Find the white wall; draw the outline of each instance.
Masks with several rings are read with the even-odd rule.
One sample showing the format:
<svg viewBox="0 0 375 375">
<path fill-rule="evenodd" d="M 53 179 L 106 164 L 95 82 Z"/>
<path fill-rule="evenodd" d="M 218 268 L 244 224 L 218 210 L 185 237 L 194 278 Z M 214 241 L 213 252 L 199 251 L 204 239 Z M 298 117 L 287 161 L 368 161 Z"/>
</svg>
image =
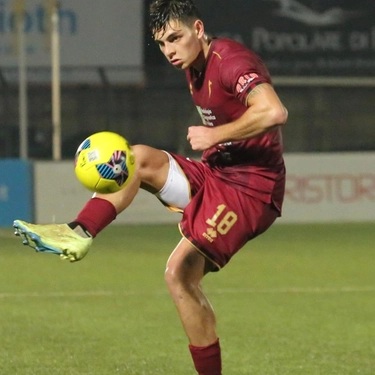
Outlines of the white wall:
<svg viewBox="0 0 375 375">
<path fill-rule="evenodd" d="M 375 221 L 375 153 L 331 153 L 327 154 L 291 154 L 285 156 L 287 168 L 287 178 L 286 193 L 283 212 L 283 217 L 279 219 L 278 223 L 315 222 L 328 222 Z M 72 221 L 92 194 L 84 189 L 76 179 L 74 172 L 73 161 L 63 162 L 36 162 L 34 167 L 35 177 L 35 217 L 37 223 L 61 222 Z M 141 190 L 134 202 L 125 212 L 118 216 L 115 223 L 178 223 L 181 214 L 169 212 L 154 196 Z"/>
</svg>

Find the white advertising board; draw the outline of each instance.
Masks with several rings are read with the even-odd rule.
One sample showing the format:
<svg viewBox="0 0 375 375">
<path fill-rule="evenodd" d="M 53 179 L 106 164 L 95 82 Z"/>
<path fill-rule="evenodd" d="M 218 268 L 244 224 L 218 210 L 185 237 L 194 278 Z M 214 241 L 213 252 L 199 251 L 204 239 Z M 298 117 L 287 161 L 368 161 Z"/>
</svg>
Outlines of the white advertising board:
<svg viewBox="0 0 375 375">
<path fill-rule="evenodd" d="M 343 153 L 335 154 L 294 154 L 286 155 L 287 175 L 286 192 L 282 218 L 278 219 L 277 223 L 306 223 L 375 221 L 375 153 Z M 84 189 L 74 176 L 73 161 L 65 162 L 35 162 L 34 171 L 35 218 L 37 223 L 64 222 L 74 219 L 87 200 L 91 197 L 91 193 Z M 141 191 L 128 209 L 118 216 L 114 224 L 135 223 L 177 223 L 180 219 L 180 214 L 168 211 L 155 197 L 148 193 Z"/>
<path fill-rule="evenodd" d="M 285 156 L 287 171 L 286 191 L 284 204 L 283 215 L 279 222 L 341 222 L 375 221 L 375 153 L 331 153 L 319 154 L 293 154 Z"/>
<path fill-rule="evenodd" d="M 124 75 L 127 71 L 132 79 L 137 71 L 140 79 L 143 63 L 143 2 L 135 0 L 58 0 L 59 10 L 60 50 L 61 66 L 64 74 L 72 77 L 75 73 L 74 68 L 85 68 L 86 70 L 78 70 L 76 80 L 81 74 L 84 80 L 88 80 L 87 69 L 99 67 L 122 69 L 123 75 L 117 79 L 124 79 Z M 50 32 L 51 28 L 49 7 L 53 0 L 26 0 L 24 11 L 24 34 L 25 38 L 27 66 L 31 68 L 47 68 L 51 66 L 50 45 Z M 16 68 L 18 63 L 18 42 L 15 0 L 0 0 L 0 67 L 5 69 L 6 78 L 12 79 L 16 73 L 9 68 Z M 34 75 L 38 73 L 33 71 Z"/>
<path fill-rule="evenodd" d="M 60 223 L 69 222 L 73 220 L 92 194 L 81 185 L 76 178 L 74 172 L 73 161 L 51 162 L 34 162 L 34 186 L 35 220 L 38 223 Z M 177 223 L 182 215 L 178 213 L 173 213 L 164 207 L 153 195 L 142 190 L 140 190 L 138 194 L 128 209 L 117 217 L 114 224 L 123 224 L 142 223 L 146 224 L 157 223 Z"/>
</svg>

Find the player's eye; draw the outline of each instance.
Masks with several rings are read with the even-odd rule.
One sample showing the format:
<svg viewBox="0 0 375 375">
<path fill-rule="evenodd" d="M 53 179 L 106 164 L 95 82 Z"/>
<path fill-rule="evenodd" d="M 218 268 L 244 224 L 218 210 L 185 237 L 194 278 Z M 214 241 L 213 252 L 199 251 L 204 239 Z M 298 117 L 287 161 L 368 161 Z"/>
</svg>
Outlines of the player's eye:
<svg viewBox="0 0 375 375">
<path fill-rule="evenodd" d="M 182 38 L 181 37 L 180 35 L 173 35 L 167 40 L 171 43 L 173 43 L 178 41 Z"/>
</svg>

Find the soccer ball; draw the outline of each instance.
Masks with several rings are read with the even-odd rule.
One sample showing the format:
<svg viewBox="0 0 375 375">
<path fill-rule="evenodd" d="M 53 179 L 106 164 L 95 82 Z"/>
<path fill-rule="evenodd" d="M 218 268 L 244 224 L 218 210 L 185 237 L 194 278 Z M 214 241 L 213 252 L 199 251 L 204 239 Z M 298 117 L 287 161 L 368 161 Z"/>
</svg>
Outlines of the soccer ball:
<svg viewBox="0 0 375 375">
<path fill-rule="evenodd" d="M 85 187 L 91 191 L 104 194 L 117 192 L 125 187 L 132 179 L 135 169 L 135 161 L 131 146 L 125 138 L 115 132 L 103 131 L 94 134 L 85 139 L 79 146 L 75 155 L 75 173 L 78 179 Z"/>
</svg>

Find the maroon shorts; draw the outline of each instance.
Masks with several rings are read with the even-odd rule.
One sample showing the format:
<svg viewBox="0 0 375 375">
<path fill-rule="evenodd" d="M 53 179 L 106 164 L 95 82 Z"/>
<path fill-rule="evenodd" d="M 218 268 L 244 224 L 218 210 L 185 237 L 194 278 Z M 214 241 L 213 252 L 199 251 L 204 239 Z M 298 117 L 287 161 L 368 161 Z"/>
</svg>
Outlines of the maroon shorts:
<svg viewBox="0 0 375 375">
<path fill-rule="evenodd" d="M 180 224 L 180 229 L 183 236 L 189 241 L 206 257 L 215 264 L 218 270 L 226 265 L 234 254 L 248 242 L 269 228 L 279 215 L 279 213 L 272 204 L 265 203 L 230 186 L 218 177 L 213 175 L 209 167 L 202 163 L 172 154 L 183 170 L 189 180 L 191 188 L 192 200 L 185 209 Z"/>
</svg>

